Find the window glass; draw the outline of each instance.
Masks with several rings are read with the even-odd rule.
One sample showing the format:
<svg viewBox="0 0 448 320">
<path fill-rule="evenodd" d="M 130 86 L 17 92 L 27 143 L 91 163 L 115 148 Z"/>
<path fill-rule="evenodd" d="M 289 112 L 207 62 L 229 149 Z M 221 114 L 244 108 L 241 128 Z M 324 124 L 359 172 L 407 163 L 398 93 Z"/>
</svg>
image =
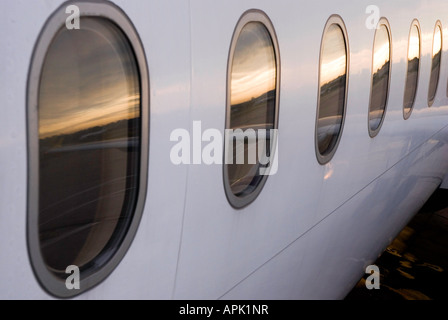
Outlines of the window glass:
<svg viewBox="0 0 448 320">
<path fill-rule="evenodd" d="M 411 113 L 415 98 L 417 90 L 419 74 L 420 56 L 420 33 L 419 26 L 415 20 L 410 31 L 409 37 L 408 52 L 408 62 L 404 96 L 404 115 L 405 119 L 409 118 Z"/>
<path fill-rule="evenodd" d="M 343 31 L 339 25 L 334 23 L 327 28 L 323 37 L 321 48 L 319 82 L 319 98 L 317 128 L 317 136 L 318 158 L 321 163 L 328 162 L 334 152 L 342 132 L 343 120 L 345 113 L 347 82 L 347 70 L 348 66 L 347 59 L 347 49 L 346 42 Z"/>
<path fill-rule="evenodd" d="M 390 58 L 391 54 L 390 39 L 390 35 L 388 26 L 380 21 L 380 25 L 375 34 L 372 68 L 372 75 L 371 90 L 369 112 L 369 131 L 371 136 L 375 136 L 378 132 L 383 121 L 386 108 L 389 88 L 390 68 Z"/>
<path fill-rule="evenodd" d="M 441 63 L 442 47 L 442 35 L 441 26 L 440 22 L 437 22 L 434 33 L 433 44 L 432 56 L 431 71 L 429 89 L 428 96 L 428 100 L 430 107 L 433 103 L 436 95 L 439 79 Z"/>
<path fill-rule="evenodd" d="M 265 161 L 260 161 L 259 155 L 265 154 L 268 158 L 271 154 L 270 129 L 276 129 L 277 87 L 278 73 L 276 49 L 270 32 L 264 23 L 260 21 L 252 21 L 244 22 L 244 18 L 234 37 L 231 50 L 231 56 L 229 60 L 228 106 L 226 128 L 231 130 L 231 135 L 226 137 L 226 163 L 224 167 L 224 176 L 227 195 L 232 205 L 240 207 L 250 202 L 246 197 L 252 194 L 261 187 L 265 176 L 260 174 L 260 168 L 266 165 Z M 266 139 L 261 143 L 257 143 L 261 130 L 264 130 Z M 252 14 L 251 16 L 256 18 L 261 16 L 262 20 L 268 21 L 263 14 Z M 264 150 L 260 154 L 260 148 Z"/>
<path fill-rule="evenodd" d="M 76 264 L 81 270 L 100 265 L 107 261 L 124 236 L 132 217 L 138 189 L 140 130 L 140 84 L 136 61 L 129 42 L 120 29 L 106 19 L 85 17 L 81 19 L 81 30 L 69 30 L 64 26 L 55 35 L 46 54 L 42 69 L 38 94 L 39 162 L 39 190 L 38 229 L 41 253 L 47 267 L 54 273 L 63 277 L 67 266 Z"/>
</svg>

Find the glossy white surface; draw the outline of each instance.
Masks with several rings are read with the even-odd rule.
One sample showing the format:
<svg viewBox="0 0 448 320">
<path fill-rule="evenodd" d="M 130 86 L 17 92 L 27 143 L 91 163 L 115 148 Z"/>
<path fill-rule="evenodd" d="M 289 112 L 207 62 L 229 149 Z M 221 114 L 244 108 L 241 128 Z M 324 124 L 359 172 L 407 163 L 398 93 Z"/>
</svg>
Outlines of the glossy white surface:
<svg viewBox="0 0 448 320">
<path fill-rule="evenodd" d="M 133 298 L 252 299 L 343 298 L 361 276 L 365 267 L 376 258 L 438 186 L 448 172 L 448 101 L 447 97 L 448 59 L 448 2 L 442 1 L 376 2 L 383 16 L 390 22 L 392 37 L 392 57 L 390 93 L 384 124 L 374 140 L 368 134 L 368 108 L 374 31 L 365 27 L 367 1 L 308 2 L 290 1 L 113 1 L 123 9 L 137 29 L 147 55 L 150 81 L 150 146 L 148 190 L 145 210 L 135 239 L 124 259 L 105 281 L 78 298 L 84 299 Z M 281 77 L 279 119 L 279 169 L 277 174 L 269 177 L 259 197 L 245 209 L 235 210 L 229 204 L 224 193 L 222 167 L 218 165 L 172 165 L 169 156 L 173 143 L 169 139 L 171 131 L 178 128 L 191 129 L 193 121 L 202 120 L 202 129 L 213 128 L 224 130 L 227 62 L 230 43 L 235 26 L 242 13 L 251 8 L 261 9 L 271 18 L 278 38 L 281 62 Z M 26 87 L 30 58 L 41 27 L 62 1 L 2 1 L 0 8 L 7 13 L 0 21 L 2 69 L 0 76 L 0 95 L 2 102 L 0 151 L 0 298 L 51 298 L 36 281 L 28 257 L 26 241 L 27 157 L 26 126 Z M 337 151 L 330 163 L 321 167 L 316 160 L 314 139 L 318 86 L 318 64 L 322 32 L 328 17 L 338 13 L 346 24 L 350 49 L 348 105 L 344 131 Z M 410 119 L 405 121 L 402 112 L 409 30 L 414 17 L 419 20 L 422 32 L 422 52 L 419 83 L 415 106 Z M 434 105 L 429 109 L 427 102 L 434 25 L 438 18 L 442 22 L 444 40 L 439 87 Z"/>
</svg>

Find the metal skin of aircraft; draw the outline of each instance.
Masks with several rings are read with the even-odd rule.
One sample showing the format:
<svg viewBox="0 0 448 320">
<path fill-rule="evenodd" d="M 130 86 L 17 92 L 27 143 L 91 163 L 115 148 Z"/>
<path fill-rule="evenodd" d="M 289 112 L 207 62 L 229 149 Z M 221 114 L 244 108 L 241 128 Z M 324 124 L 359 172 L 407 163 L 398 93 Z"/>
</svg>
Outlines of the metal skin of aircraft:
<svg viewBox="0 0 448 320">
<path fill-rule="evenodd" d="M 69 297 L 87 299 L 343 299 L 388 245 L 439 187 L 448 187 L 448 2 L 435 0 L 421 1 L 303 1 L 281 0 L 208 1 L 204 0 L 128 1 L 123 0 L 66 2 L 61 0 L 17 1 L 2 1 L 0 94 L 2 101 L 0 124 L 0 299 L 48 299 Z M 45 116 L 33 103 L 36 90 L 42 90 L 47 74 L 40 73 L 52 35 L 70 18 L 69 5 L 80 8 L 80 30 L 89 25 L 100 34 L 94 22 L 82 17 L 117 17 L 114 23 L 123 29 L 133 48 L 139 74 L 136 87 L 142 100 L 141 119 L 140 180 L 135 208 L 139 213 L 124 230 L 131 234 L 118 241 L 116 255 L 97 267 L 81 268 L 79 289 L 64 291 L 65 279 L 44 265 L 45 251 L 40 251 L 37 222 L 38 191 L 47 186 L 37 181 L 44 176 L 38 165 L 37 145 L 46 138 L 42 124 Z M 204 131 L 211 129 L 223 134 L 228 127 L 232 70 L 228 64 L 236 60 L 235 36 L 242 20 L 253 15 L 264 21 L 273 42 L 275 102 L 275 127 L 278 131 L 277 171 L 262 180 L 256 195 L 247 202 L 233 201 L 222 164 L 206 162 L 202 153 L 211 139 L 204 139 Z M 342 123 L 334 153 L 328 158 L 318 156 L 316 134 L 323 89 L 319 84 L 327 76 L 322 68 L 324 31 L 332 19 L 344 27 L 346 58 L 343 70 L 346 82 Z M 383 119 L 377 130 L 369 130 L 369 105 L 372 101 L 374 45 L 377 25 L 385 20 L 389 29 L 389 75 Z M 419 65 L 415 98 L 410 116 L 405 120 L 403 107 L 407 77 L 410 34 L 414 21 L 418 21 L 419 45 Z M 174 163 L 170 157 L 178 140 L 169 139 L 175 130 L 191 133 L 191 163 Z M 428 97 L 434 64 L 434 46 L 440 44 L 439 65 L 434 97 Z M 102 148 L 130 150 L 131 142 L 111 140 Z M 83 133 L 86 142 L 111 129 L 104 127 L 99 131 Z M 59 97 L 58 107 L 71 104 L 71 95 Z M 50 124 L 64 131 L 64 121 Z M 82 45 L 71 47 L 66 56 L 80 49 Z M 68 172 L 74 169 L 68 161 L 63 170 Z M 75 121 L 78 113 L 72 113 L 67 121 Z M 85 43 L 86 49 L 98 43 L 92 41 Z M 67 69 L 59 68 L 52 73 L 64 73 Z M 83 248 L 95 246 L 87 240 Z M 98 148 L 93 142 L 85 148 Z M 105 64 L 106 56 L 97 56 Z M 111 38 L 115 35 L 108 26 Z"/>
</svg>

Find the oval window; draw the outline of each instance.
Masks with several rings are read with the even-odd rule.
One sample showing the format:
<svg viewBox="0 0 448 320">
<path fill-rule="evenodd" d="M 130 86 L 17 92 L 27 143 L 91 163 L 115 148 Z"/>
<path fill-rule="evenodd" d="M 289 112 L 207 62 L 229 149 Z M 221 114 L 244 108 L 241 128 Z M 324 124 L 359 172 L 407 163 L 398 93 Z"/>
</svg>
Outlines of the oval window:
<svg viewBox="0 0 448 320">
<path fill-rule="evenodd" d="M 383 17 L 379 22 L 379 26 L 375 33 L 372 64 L 372 72 L 371 87 L 369 109 L 369 133 L 371 137 L 376 136 L 380 130 L 381 126 L 383 122 L 387 105 L 390 77 L 391 40 L 389 22 Z"/>
<path fill-rule="evenodd" d="M 107 276 L 118 263 L 130 244 L 141 215 L 143 199 L 139 196 L 145 189 L 146 171 L 144 167 L 147 159 L 141 155 L 146 153 L 146 125 L 142 124 L 143 115 L 147 115 L 147 99 L 141 96 L 147 93 L 147 79 L 143 52 L 133 27 L 118 9 L 111 5 L 100 3 L 80 3 L 79 7 L 82 13 L 79 30 L 68 30 L 65 25 L 65 7 L 58 10 L 45 27 L 33 58 L 30 80 L 30 159 L 31 167 L 29 210 L 29 242 L 34 267 L 43 286 L 54 295 L 65 297 L 77 294 L 91 287 Z M 70 290 L 65 286 L 66 272 L 68 266 L 75 266 L 80 272 L 80 290 Z M 101 13 L 104 18 L 90 16 L 86 14 Z M 113 20 L 120 17 L 120 27 Z"/>
<path fill-rule="evenodd" d="M 347 82 L 348 68 L 348 47 L 345 26 L 342 20 L 339 16 L 332 16 L 328 21 L 325 28 L 321 45 L 319 79 L 319 95 L 316 129 L 316 152 L 319 163 L 324 164 L 330 161 L 334 154 L 342 134 L 346 105 L 348 81 Z"/>
<path fill-rule="evenodd" d="M 403 111 L 404 119 L 408 119 L 411 114 L 415 99 L 417 90 L 419 75 L 420 58 L 421 54 L 420 27 L 418 21 L 414 20 L 412 23 L 408 41 L 408 54 L 407 69 L 405 86 Z"/>
<path fill-rule="evenodd" d="M 434 32 L 433 43 L 432 58 L 430 79 L 428 95 L 428 105 L 431 106 L 434 102 L 436 95 L 439 79 L 441 65 L 442 45 L 442 29 L 441 22 L 437 21 Z"/>
<path fill-rule="evenodd" d="M 278 84 L 279 80 L 278 53 L 278 48 L 273 27 L 267 16 L 259 11 L 251 10 L 243 15 L 235 30 L 231 46 L 228 69 L 226 132 L 224 176 L 224 182 L 226 194 L 230 204 L 236 208 L 240 208 L 252 202 L 260 192 L 267 177 L 263 170 L 271 166 L 274 153 L 274 146 L 276 135 L 278 112 Z"/>
</svg>

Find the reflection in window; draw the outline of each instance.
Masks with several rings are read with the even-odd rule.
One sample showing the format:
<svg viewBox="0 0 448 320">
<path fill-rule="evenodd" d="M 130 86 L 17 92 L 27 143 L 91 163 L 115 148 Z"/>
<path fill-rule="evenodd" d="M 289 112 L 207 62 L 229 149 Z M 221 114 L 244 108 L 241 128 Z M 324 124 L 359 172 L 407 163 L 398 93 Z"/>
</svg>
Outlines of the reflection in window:
<svg viewBox="0 0 448 320">
<path fill-rule="evenodd" d="M 347 70 L 348 66 L 347 57 L 347 46 L 343 31 L 338 23 L 330 24 L 332 20 L 329 20 L 329 27 L 326 28 L 322 43 L 320 60 L 319 89 L 319 98 L 317 128 L 317 137 L 318 158 L 320 163 L 325 163 L 329 161 L 334 153 L 342 131 L 343 119 L 345 111 L 347 82 Z M 336 19 L 336 16 L 329 19 Z"/>
<path fill-rule="evenodd" d="M 82 29 L 74 31 L 68 30 L 64 26 L 56 33 L 48 50 L 42 69 L 38 101 L 39 123 L 39 212 L 38 225 L 41 252 L 47 267 L 58 275 L 65 276 L 65 267 L 76 264 L 82 270 L 105 263 L 121 240 L 131 220 L 137 192 L 140 136 L 140 85 L 136 62 L 131 47 L 122 31 L 106 19 L 81 17 Z"/>
<path fill-rule="evenodd" d="M 270 33 L 265 24 L 259 21 L 250 21 L 245 24 L 235 36 L 233 44 L 233 54 L 230 58 L 228 105 L 226 129 L 237 130 L 226 145 L 227 151 L 231 147 L 233 159 L 225 165 L 224 175 L 227 195 L 232 205 L 239 208 L 248 202 L 231 201 L 237 198 L 242 199 L 251 194 L 260 186 L 265 176 L 260 175 L 259 169 L 264 165 L 260 163 L 256 140 L 260 129 L 265 129 L 267 132 L 265 145 L 259 143 L 258 148 L 264 148 L 266 154 L 269 158 L 270 152 L 269 129 L 276 129 L 277 69 L 276 53 Z M 236 134 L 240 128 L 242 134 Z M 256 155 L 254 159 L 251 155 Z"/>
<path fill-rule="evenodd" d="M 391 55 L 390 40 L 390 34 L 388 25 L 386 25 L 386 20 L 384 19 L 380 20 L 380 27 L 376 30 L 374 43 L 372 69 L 372 75 L 371 90 L 369 112 L 369 132 L 372 137 L 378 133 L 384 118 L 384 115 L 387 103 L 390 73 L 390 59 Z"/>
<path fill-rule="evenodd" d="M 438 21 L 435 28 L 433 42 L 432 59 L 430 81 L 429 86 L 428 99 L 429 107 L 433 104 L 436 94 L 439 80 L 440 70 L 441 65 L 442 43 L 442 36 L 441 25 L 440 21 Z"/>
<path fill-rule="evenodd" d="M 404 97 L 404 118 L 408 119 L 412 111 L 416 95 L 418 83 L 419 74 L 420 56 L 420 32 L 418 22 L 414 19 L 410 32 L 409 36 L 408 51 L 408 60 Z"/>
</svg>

